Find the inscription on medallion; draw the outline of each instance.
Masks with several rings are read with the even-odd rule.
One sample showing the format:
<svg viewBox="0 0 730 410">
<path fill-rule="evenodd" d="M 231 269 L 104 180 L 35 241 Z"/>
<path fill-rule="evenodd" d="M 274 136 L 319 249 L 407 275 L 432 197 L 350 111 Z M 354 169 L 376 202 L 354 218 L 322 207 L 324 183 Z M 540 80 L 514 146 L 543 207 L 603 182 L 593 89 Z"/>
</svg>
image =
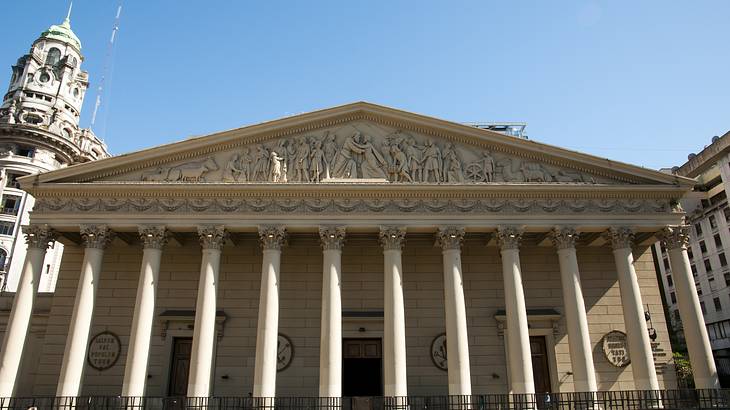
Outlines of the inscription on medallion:
<svg viewBox="0 0 730 410">
<path fill-rule="evenodd" d="M 87 360 L 90 366 L 96 370 L 103 371 L 113 367 L 119 358 L 121 351 L 121 342 L 117 335 L 108 331 L 104 331 L 93 337 L 90 342 L 88 351 Z"/>
<path fill-rule="evenodd" d="M 605 357 L 609 363 L 617 367 L 626 367 L 630 362 L 627 338 L 626 333 L 615 330 L 604 335 L 602 342 L 602 346 Z"/>
</svg>

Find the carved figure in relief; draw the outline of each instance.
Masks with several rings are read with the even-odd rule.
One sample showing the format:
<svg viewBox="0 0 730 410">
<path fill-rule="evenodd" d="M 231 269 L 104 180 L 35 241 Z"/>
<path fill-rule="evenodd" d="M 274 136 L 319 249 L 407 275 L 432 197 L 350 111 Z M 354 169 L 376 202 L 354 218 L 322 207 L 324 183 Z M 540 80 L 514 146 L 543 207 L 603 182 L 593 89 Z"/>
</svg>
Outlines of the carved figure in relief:
<svg viewBox="0 0 730 410">
<path fill-rule="evenodd" d="M 168 180 L 169 169 L 157 168 L 154 172 L 145 174 L 143 173 L 141 177 L 141 181 L 156 182 L 163 182 Z"/>
<path fill-rule="evenodd" d="M 456 183 L 460 183 L 464 182 L 464 175 L 462 169 L 462 163 L 453 147 L 453 144 L 450 144 L 444 157 L 444 166 L 445 182 Z"/>
<path fill-rule="evenodd" d="M 222 177 L 222 182 L 236 182 L 241 172 L 239 168 L 239 161 L 240 159 L 238 154 L 233 154 L 231 158 L 227 163 L 224 169 Z"/>
<path fill-rule="evenodd" d="M 323 176 L 327 177 L 326 176 L 326 160 L 324 151 L 322 148 L 322 140 L 314 140 L 311 155 L 311 173 L 312 171 L 311 180 L 314 182 L 321 182 Z"/>
<path fill-rule="evenodd" d="M 361 166 L 362 178 L 373 179 L 381 178 L 385 179 L 386 175 L 383 168 L 386 164 L 384 157 L 372 144 L 370 136 L 365 135 L 363 138 L 362 144 L 356 144 L 362 151 L 364 155 L 364 160 Z"/>
<path fill-rule="evenodd" d="M 15 124 L 16 120 L 17 102 L 17 100 L 13 100 L 13 101 L 9 107 L 7 112 L 8 118 L 8 123 L 11 124 Z"/>
<path fill-rule="evenodd" d="M 333 171 L 334 161 L 337 151 L 336 138 L 336 134 L 326 131 L 323 141 L 323 147 L 325 162 L 325 178 L 330 178 L 334 176 Z"/>
<path fill-rule="evenodd" d="M 394 180 L 395 182 L 399 182 L 403 180 L 410 182 L 414 182 L 409 173 L 408 164 L 408 159 L 406 156 L 396 143 L 390 146 L 390 154 L 392 159 Z"/>
<path fill-rule="evenodd" d="M 515 161 L 511 158 L 504 158 L 497 161 L 496 165 L 500 168 L 503 178 L 505 182 L 524 182 L 525 180 L 524 175 L 520 169 L 521 161 Z"/>
<path fill-rule="evenodd" d="M 309 173 L 309 160 L 311 155 L 309 142 L 307 141 L 306 137 L 299 139 L 294 155 L 294 180 L 298 182 L 310 182 Z"/>
<path fill-rule="evenodd" d="M 440 149 L 429 139 L 423 152 L 423 182 L 430 182 L 430 177 L 433 175 L 434 182 L 438 183 L 442 181 L 441 171 L 442 167 L 442 159 Z"/>
<path fill-rule="evenodd" d="M 417 146 L 413 137 L 408 139 L 404 140 L 404 152 L 408 159 L 409 168 L 411 173 L 412 180 L 415 182 L 423 182 L 423 168 L 421 164 L 421 148 Z"/>
<path fill-rule="evenodd" d="M 521 170 L 523 174 L 526 181 L 533 182 L 552 182 L 552 176 L 541 164 L 533 162 L 522 162 L 521 166 Z"/>
<path fill-rule="evenodd" d="M 286 169 L 286 163 L 284 158 L 279 156 L 276 151 L 271 151 L 270 156 L 271 163 L 270 182 L 286 182 L 284 178 L 285 173 Z"/>
<path fill-rule="evenodd" d="M 240 173 L 238 179 L 241 182 L 251 182 L 251 171 L 252 159 L 250 153 L 250 148 L 244 148 L 241 155 L 240 159 L 238 163 Z"/>
<path fill-rule="evenodd" d="M 594 178 L 591 175 L 582 173 L 575 171 L 561 169 L 552 174 L 553 178 L 556 182 L 576 182 L 591 183 L 595 184 L 596 182 Z"/>
<path fill-rule="evenodd" d="M 482 158 L 482 169 L 483 181 L 488 182 L 494 182 L 495 162 L 489 151 L 484 151 Z"/>
<path fill-rule="evenodd" d="M 252 172 L 252 180 L 257 181 L 267 181 L 269 177 L 269 163 L 270 159 L 268 150 L 262 145 L 259 145 L 254 159 L 254 164 Z"/>
<path fill-rule="evenodd" d="M 167 180 L 172 181 L 195 182 L 201 182 L 205 181 L 205 175 L 210 171 L 218 170 L 219 168 L 215 161 L 211 156 L 205 160 L 200 162 L 183 165 L 178 166 L 170 169 Z"/>
<path fill-rule="evenodd" d="M 343 145 L 337 153 L 333 168 L 333 176 L 336 178 L 357 178 L 357 163 L 354 157 L 355 154 L 361 154 L 365 151 L 359 147 L 360 132 L 357 132 L 344 140 Z"/>
</svg>

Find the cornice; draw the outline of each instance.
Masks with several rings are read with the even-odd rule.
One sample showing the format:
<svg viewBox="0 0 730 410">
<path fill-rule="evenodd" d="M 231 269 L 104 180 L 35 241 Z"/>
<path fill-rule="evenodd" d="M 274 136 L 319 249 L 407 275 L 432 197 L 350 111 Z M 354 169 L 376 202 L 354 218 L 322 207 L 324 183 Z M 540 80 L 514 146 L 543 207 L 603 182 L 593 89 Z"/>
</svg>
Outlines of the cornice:
<svg viewBox="0 0 730 410">
<path fill-rule="evenodd" d="M 510 137 L 491 131 L 367 103 L 359 102 L 351 104 L 313 112 L 195 138 L 106 159 L 58 170 L 41 176 L 39 181 L 90 181 L 145 169 L 274 139 L 331 127 L 357 120 L 366 120 L 401 130 L 414 132 L 455 142 L 473 145 L 501 153 L 514 155 L 548 164 L 566 166 L 576 170 L 610 178 L 622 182 L 637 184 L 648 183 L 679 185 L 688 189 L 694 184 L 693 180 L 604 159 L 540 143 Z"/>
</svg>

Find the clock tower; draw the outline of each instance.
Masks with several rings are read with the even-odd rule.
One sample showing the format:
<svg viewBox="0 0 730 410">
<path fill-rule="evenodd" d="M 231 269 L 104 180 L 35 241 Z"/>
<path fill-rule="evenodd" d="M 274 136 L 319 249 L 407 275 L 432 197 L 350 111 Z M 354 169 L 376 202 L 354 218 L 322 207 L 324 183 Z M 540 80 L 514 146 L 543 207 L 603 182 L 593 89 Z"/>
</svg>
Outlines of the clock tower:
<svg viewBox="0 0 730 410">
<path fill-rule="evenodd" d="M 81 51 L 81 41 L 71 29 L 70 13 L 61 24 L 52 25 L 33 42 L 28 54 L 21 56 L 13 66 L 8 89 L 4 95 L 0 107 L 0 272 L 2 291 L 14 291 L 18 281 L 26 250 L 25 240 L 22 233 L 22 226 L 28 222 L 28 213 L 33 207 L 34 199 L 18 187 L 16 179 L 22 176 L 48 171 L 74 164 L 109 157 L 106 145 L 89 129 L 79 127 L 80 113 L 85 95 L 89 85 L 89 74 L 81 69 L 83 58 Z M 54 289 L 63 246 L 56 242 L 53 248 L 47 253 L 39 290 L 49 292 Z"/>
</svg>

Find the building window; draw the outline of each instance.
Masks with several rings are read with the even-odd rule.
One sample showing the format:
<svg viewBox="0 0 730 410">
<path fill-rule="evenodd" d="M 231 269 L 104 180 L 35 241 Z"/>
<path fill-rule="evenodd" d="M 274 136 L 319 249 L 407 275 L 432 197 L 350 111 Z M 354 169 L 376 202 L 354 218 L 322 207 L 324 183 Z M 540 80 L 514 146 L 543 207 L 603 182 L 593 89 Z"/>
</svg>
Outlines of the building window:
<svg viewBox="0 0 730 410">
<path fill-rule="evenodd" d="M 710 215 L 712 216 L 709 216 L 709 222 L 712 229 L 717 229 L 717 227 L 718 227 L 716 218 L 714 215 Z"/>
<path fill-rule="evenodd" d="M 705 305 L 705 303 L 706 302 L 702 301 L 700 303 L 701 310 L 704 316 L 707 313 Z"/>
<path fill-rule="evenodd" d="M 700 249 L 702 253 L 703 254 L 707 253 L 707 249 L 706 245 L 704 241 L 699 241 Z"/>
<path fill-rule="evenodd" d="M 669 270 L 670 268 L 669 260 L 666 258 L 664 258 L 663 261 L 664 266 L 665 270 Z"/>
<path fill-rule="evenodd" d="M 12 235 L 14 231 L 14 223 L 5 221 L 0 221 L 0 235 Z"/>
<path fill-rule="evenodd" d="M 693 274 L 693 276 L 697 276 L 697 270 L 696 265 L 692 264 L 691 266 L 691 270 Z"/>
<path fill-rule="evenodd" d="M 672 304 L 676 304 L 677 302 L 675 292 L 671 292 L 670 295 L 670 299 Z"/>
<path fill-rule="evenodd" d="M 710 286 L 710 291 L 714 291 L 718 289 L 717 288 L 714 277 L 710 277 L 709 279 L 708 277 L 709 288 Z"/>
<path fill-rule="evenodd" d="M 719 253 L 718 255 L 720 262 L 721 267 L 726 267 L 727 265 L 727 261 L 726 257 L 724 253 Z"/>
<path fill-rule="evenodd" d="M 14 195 L 4 195 L 2 198 L 2 202 L 0 205 L 0 213 L 8 215 L 17 215 L 20 207 L 21 201 L 21 197 Z"/>
<path fill-rule="evenodd" d="M 718 250 L 722 249 L 722 242 L 721 238 L 719 234 L 715 234 L 714 237 L 714 241 L 715 245 Z"/>
<path fill-rule="evenodd" d="M 702 231 L 701 222 L 700 224 L 699 222 L 694 225 L 696 234 L 698 237 L 702 235 Z"/>
<path fill-rule="evenodd" d="M 672 287 L 673 285 L 673 280 L 671 275 L 668 275 L 666 276 L 667 282 L 668 287 Z"/>
<path fill-rule="evenodd" d="M 0 249 L 0 271 L 5 272 L 6 269 L 7 253 L 4 249 Z"/>
<path fill-rule="evenodd" d="M 698 296 L 701 296 L 703 294 L 701 284 L 699 283 L 695 283 L 696 289 Z"/>
<path fill-rule="evenodd" d="M 713 298 L 713 300 L 716 313 L 717 312 L 721 311 L 722 309 L 721 303 L 719 297 L 718 297 Z"/>
<path fill-rule="evenodd" d="M 32 148 L 23 147 L 19 147 L 16 151 L 15 155 L 31 158 L 34 156 L 34 149 Z M 39 122 L 43 121 L 40 117 L 32 115 L 28 115 L 30 116 L 26 117 L 26 122 L 31 122 L 35 121 L 32 117 L 36 118 Z"/>
<path fill-rule="evenodd" d="M 704 262 L 704 264 L 706 272 L 710 272 L 712 271 L 712 267 L 710 259 L 705 259 Z"/>
<path fill-rule="evenodd" d="M 691 261 L 693 258 L 693 252 L 691 248 L 692 247 L 688 247 L 687 251 L 688 257 Z"/>
<path fill-rule="evenodd" d="M 20 187 L 19 182 L 16 180 L 20 177 L 25 176 L 25 174 L 16 173 L 8 172 L 6 176 L 5 186 L 9 188 L 14 188 L 19 189 Z"/>
<path fill-rule="evenodd" d="M 47 65 L 55 65 L 60 61 L 61 57 L 61 52 L 58 48 L 52 47 L 49 51 L 47 55 L 46 62 Z"/>
</svg>

